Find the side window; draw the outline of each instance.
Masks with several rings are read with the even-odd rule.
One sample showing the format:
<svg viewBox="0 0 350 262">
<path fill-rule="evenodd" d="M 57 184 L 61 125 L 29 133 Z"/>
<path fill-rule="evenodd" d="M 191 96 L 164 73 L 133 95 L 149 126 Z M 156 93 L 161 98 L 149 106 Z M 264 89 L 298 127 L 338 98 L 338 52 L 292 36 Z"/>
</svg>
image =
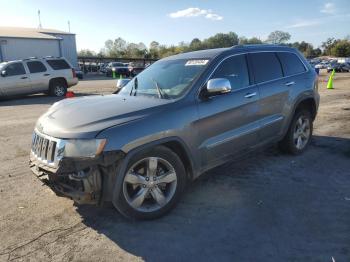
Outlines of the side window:
<svg viewBox="0 0 350 262">
<path fill-rule="evenodd" d="M 255 83 L 259 83 L 283 77 L 282 70 L 280 63 L 275 53 L 271 52 L 261 52 L 259 53 L 254 53 L 250 54 L 255 77 Z"/>
<path fill-rule="evenodd" d="M 277 52 L 277 54 L 281 62 L 285 76 L 289 76 L 295 74 L 301 73 L 306 71 L 305 67 L 301 61 L 297 56 L 297 55 L 292 53 L 286 52 Z"/>
<path fill-rule="evenodd" d="M 26 74 L 24 67 L 22 63 L 18 62 L 19 63 L 12 63 L 10 64 L 5 68 L 7 76 L 11 76 L 22 75 Z"/>
<path fill-rule="evenodd" d="M 229 80 L 231 84 L 232 90 L 238 89 L 244 87 L 249 86 L 249 77 L 246 59 L 246 55 L 237 55 L 229 58 L 228 58 L 221 63 L 214 73 L 211 78 L 225 78 Z"/>
<path fill-rule="evenodd" d="M 47 71 L 47 70 L 43 63 L 38 61 L 29 61 L 31 62 L 27 62 L 27 65 L 29 69 L 30 73 L 36 73 L 43 72 Z"/>
<path fill-rule="evenodd" d="M 65 69 L 69 69 L 71 68 L 70 66 L 65 60 L 61 59 L 51 59 L 46 61 L 50 66 L 52 69 L 57 70 Z"/>
</svg>

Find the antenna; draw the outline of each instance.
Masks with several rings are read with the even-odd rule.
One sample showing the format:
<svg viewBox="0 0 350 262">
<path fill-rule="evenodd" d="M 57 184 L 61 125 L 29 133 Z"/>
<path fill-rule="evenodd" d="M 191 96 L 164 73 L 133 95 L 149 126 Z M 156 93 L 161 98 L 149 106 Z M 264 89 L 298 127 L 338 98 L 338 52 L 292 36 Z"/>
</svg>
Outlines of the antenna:
<svg viewBox="0 0 350 262">
<path fill-rule="evenodd" d="M 38 14 L 39 24 L 39 29 L 43 28 L 42 27 L 40 14 L 40 10 L 38 10 Z"/>
<path fill-rule="evenodd" d="M 70 34 L 70 21 L 68 19 L 68 30 Z"/>
</svg>

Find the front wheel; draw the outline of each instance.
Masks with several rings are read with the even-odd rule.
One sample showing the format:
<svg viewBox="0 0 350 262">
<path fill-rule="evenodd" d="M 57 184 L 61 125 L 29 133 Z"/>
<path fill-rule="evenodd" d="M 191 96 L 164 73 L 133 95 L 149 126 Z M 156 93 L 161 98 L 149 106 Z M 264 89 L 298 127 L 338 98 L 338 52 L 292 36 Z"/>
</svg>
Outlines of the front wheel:
<svg viewBox="0 0 350 262">
<path fill-rule="evenodd" d="M 137 219 L 154 219 L 164 215 L 168 212 L 176 205 L 185 189 L 186 181 L 186 172 L 182 162 L 177 154 L 166 147 L 162 146 L 158 146 L 149 151 L 141 152 L 134 156 L 129 162 L 125 173 L 117 179 L 122 179 L 122 183 L 117 183 L 121 186 L 118 189 L 119 194 L 113 201 L 114 206 L 126 217 Z"/>
<path fill-rule="evenodd" d="M 307 147 L 311 139 L 313 128 L 313 124 L 311 115 L 309 111 L 302 109 L 303 110 L 298 110 L 294 116 L 287 133 L 283 139 L 283 140 L 279 142 L 279 146 L 282 151 L 293 154 L 299 154 L 303 152 Z"/>
</svg>

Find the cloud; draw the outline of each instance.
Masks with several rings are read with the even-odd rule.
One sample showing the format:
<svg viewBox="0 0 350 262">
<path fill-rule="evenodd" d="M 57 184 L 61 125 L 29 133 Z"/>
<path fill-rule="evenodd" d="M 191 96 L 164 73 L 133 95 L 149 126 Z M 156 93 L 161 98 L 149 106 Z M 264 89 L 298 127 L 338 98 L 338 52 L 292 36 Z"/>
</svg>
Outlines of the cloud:
<svg viewBox="0 0 350 262">
<path fill-rule="evenodd" d="M 334 3 L 328 2 L 329 3 L 325 3 L 323 7 L 320 11 L 321 13 L 330 14 L 335 14 L 336 11 Z"/>
<path fill-rule="evenodd" d="M 174 12 L 169 14 L 170 17 L 172 18 L 191 17 L 200 17 L 198 16 L 204 17 L 207 19 L 214 20 L 218 21 L 223 19 L 223 17 L 217 14 L 212 12 L 212 10 L 208 9 L 208 10 L 195 7 L 191 7 L 186 9 L 185 9 Z"/>
<path fill-rule="evenodd" d="M 297 22 L 286 27 L 287 28 L 302 28 L 307 27 L 316 26 L 321 24 L 320 20 L 303 20 L 298 22 Z"/>
</svg>

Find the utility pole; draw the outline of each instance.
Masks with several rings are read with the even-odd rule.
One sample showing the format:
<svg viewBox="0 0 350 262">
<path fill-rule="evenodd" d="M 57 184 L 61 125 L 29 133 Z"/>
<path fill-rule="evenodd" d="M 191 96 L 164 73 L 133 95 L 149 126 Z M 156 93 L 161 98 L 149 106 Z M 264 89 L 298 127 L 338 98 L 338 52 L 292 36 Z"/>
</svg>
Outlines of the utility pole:
<svg viewBox="0 0 350 262">
<path fill-rule="evenodd" d="M 39 24 L 39 29 L 43 28 L 42 27 L 41 21 L 40 10 L 38 10 L 38 14 Z"/>
<path fill-rule="evenodd" d="M 68 30 L 70 34 L 70 21 L 68 19 Z"/>
</svg>

